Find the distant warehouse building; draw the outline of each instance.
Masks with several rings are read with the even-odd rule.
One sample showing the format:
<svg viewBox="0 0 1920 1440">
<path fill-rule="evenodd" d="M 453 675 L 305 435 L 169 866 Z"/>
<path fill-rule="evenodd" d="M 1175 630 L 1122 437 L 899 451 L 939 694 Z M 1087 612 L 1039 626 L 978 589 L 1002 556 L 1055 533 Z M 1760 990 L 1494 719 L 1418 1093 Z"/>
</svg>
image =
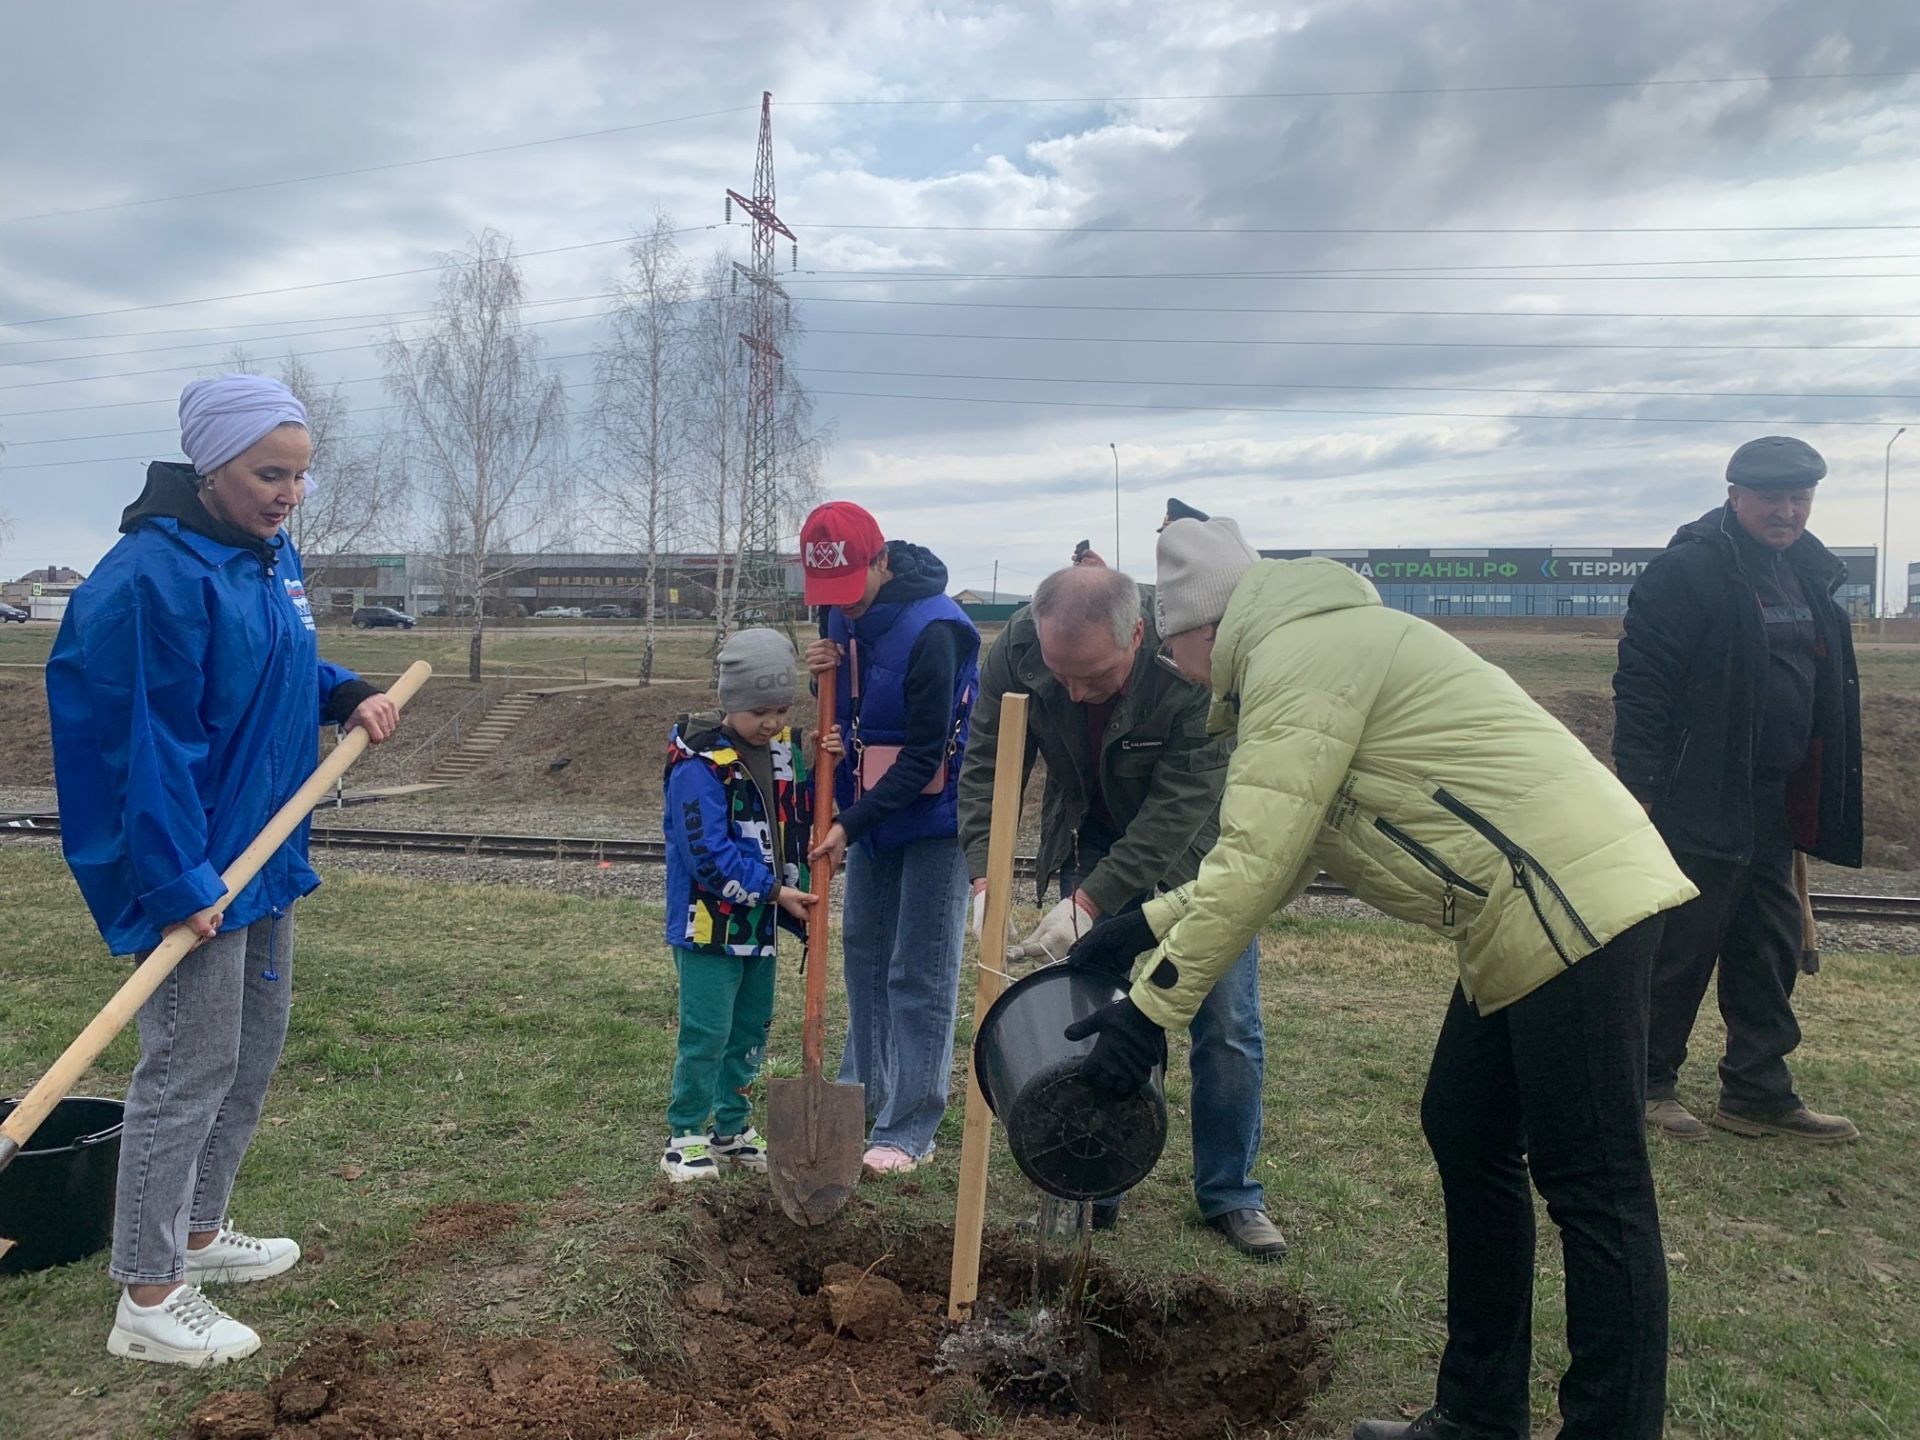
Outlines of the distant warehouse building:
<svg viewBox="0 0 1920 1440">
<path fill-rule="evenodd" d="M 1662 549 L 1642 547 L 1555 547 L 1551 548 L 1499 548 L 1262 550 L 1268 558 L 1288 559 L 1318 556 L 1335 559 L 1373 582 L 1387 606 L 1423 616 L 1618 616 L 1624 613 L 1633 581 Z M 1865 619 L 1875 614 L 1878 547 L 1831 547 L 1848 568 L 1837 598 L 1850 615 Z"/>
<path fill-rule="evenodd" d="M 497 555 L 488 560 L 488 573 L 500 577 L 488 586 L 487 611 L 507 616 L 526 615 L 551 606 L 590 608 L 611 604 L 634 616 L 645 614 L 646 555 L 611 551 Z M 462 599 L 448 580 L 449 566 L 438 556 L 414 553 L 374 554 L 321 554 L 304 558 L 309 597 L 318 612 L 342 614 L 362 606 L 387 606 L 420 616 L 456 612 Z M 682 618 L 704 617 L 712 613 L 719 566 L 710 552 L 662 554 L 656 571 L 657 613 Z M 799 556 L 782 556 L 789 610 L 798 613 L 802 582 Z"/>
<path fill-rule="evenodd" d="M 1906 607 L 1905 614 L 1911 616 L 1920 616 L 1920 561 L 1909 563 L 1907 570 L 1906 599 Z"/>
</svg>

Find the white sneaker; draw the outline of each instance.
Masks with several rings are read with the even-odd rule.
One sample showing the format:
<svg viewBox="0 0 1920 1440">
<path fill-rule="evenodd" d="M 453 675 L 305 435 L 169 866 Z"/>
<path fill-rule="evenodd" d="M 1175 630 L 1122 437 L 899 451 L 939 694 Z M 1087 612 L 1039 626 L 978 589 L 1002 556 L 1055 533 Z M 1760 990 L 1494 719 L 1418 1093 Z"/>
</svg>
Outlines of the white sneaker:
<svg viewBox="0 0 1920 1440">
<path fill-rule="evenodd" d="M 708 1137 L 704 1135 L 691 1135 L 672 1138 L 667 1144 L 659 1166 L 673 1184 L 714 1177 L 718 1173 Z"/>
<path fill-rule="evenodd" d="M 123 1289 L 106 1347 L 116 1357 L 196 1368 L 218 1365 L 248 1356 L 260 1349 L 261 1341 L 257 1332 L 227 1315 L 194 1285 L 182 1284 L 164 1301 L 153 1307 L 137 1306 Z"/>
<path fill-rule="evenodd" d="M 735 1135 L 727 1136 L 714 1134 L 709 1137 L 710 1153 L 718 1164 L 762 1172 L 768 1170 L 763 1139 L 751 1125 Z"/>
<path fill-rule="evenodd" d="M 187 1282 L 196 1285 L 211 1283 L 240 1283 L 270 1278 L 289 1270 L 301 1257 L 300 1245 L 288 1238 L 258 1239 L 223 1225 L 212 1243 L 200 1250 L 188 1249 L 185 1256 Z"/>
</svg>

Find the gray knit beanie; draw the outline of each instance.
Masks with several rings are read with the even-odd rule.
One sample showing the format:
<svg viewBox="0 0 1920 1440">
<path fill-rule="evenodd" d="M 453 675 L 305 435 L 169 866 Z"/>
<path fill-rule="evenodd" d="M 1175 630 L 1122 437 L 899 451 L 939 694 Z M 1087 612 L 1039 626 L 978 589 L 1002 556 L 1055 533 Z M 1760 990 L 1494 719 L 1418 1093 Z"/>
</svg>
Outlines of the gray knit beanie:
<svg viewBox="0 0 1920 1440">
<path fill-rule="evenodd" d="M 721 709 L 730 714 L 792 705 L 795 697 L 796 654 L 792 645 L 783 634 L 765 627 L 739 631 L 729 639 L 718 657 L 718 690 Z"/>
<path fill-rule="evenodd" d="M 1220 621 L 1243 574 L 1261 557 L 1243 538 L 1236 522 L 1229 518 L 1217 517 L 1205 520 L 1175 519 L 1160 531 L 1157 543 L 1157 578 L 1158 628 L 1163 636 L 1177 635 Z"/>
</svg>

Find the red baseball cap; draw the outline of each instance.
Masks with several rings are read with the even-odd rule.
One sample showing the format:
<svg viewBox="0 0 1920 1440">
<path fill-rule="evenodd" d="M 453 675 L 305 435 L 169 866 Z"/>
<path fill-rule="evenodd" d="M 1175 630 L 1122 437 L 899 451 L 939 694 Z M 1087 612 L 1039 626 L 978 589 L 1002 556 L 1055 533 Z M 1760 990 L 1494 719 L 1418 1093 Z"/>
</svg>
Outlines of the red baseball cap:
<svg viewBox="0 0 1920 1440">
<path fill-rule="evenodd" d="M 805 603 L 812 606 L 844 606 L 857 603 L 864 597 L 868 571 L 874 558 L 883 551 L 886 541 L 877 523 L 867 510 L 852 502 L 836 501 L 818 506 L 805 520 L 800 534 Z"/>
</svg>

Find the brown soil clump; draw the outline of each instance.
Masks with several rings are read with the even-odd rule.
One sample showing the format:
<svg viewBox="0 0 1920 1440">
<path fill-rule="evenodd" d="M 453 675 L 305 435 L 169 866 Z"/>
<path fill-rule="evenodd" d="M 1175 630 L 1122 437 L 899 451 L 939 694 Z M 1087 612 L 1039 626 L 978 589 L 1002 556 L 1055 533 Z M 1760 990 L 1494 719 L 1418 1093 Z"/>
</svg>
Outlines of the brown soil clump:
<svg viewBox="0 0 1920 1440">
<path fill-rule="evenodd" d="M 444 1248 L 470 1244 L 490 1237 L 512 1227 L 520 1220 L 522 1212 L 518 1205 L 471 1202 L 459 1202 L 430 1208 L 415 1229 L 415 1242 L 427 1247 Z"/>
<path fill-rule="evenodd" d="M 1091 1346 L 1089 1394 L 1035 1396 L 987 1370 L 945 1374 L 938 1355 L 956 1331 L 943 1317 L 951 1238 L 946 1230 L 886 1231 L 857 1204 L 823 1230 L 798 1230 L 765 1198 L 722 1201 L 701 1219 L 675 1300 L 674 1353 L 632 1357 L 625 1372 L 606 1346 L 558 1337 L 458 1342 L 426 1322 L 324 1335 L 263 1393 L 226 1392 L 204 1402 L 190 1422 L 190 1440 L 484 1440 L 557 1435 L 589 1440 L 673 1435 L 678 1440 L 842 1440 L 945 1440 L 986 1431 L 1013 1440 L 1124 1435 L 1130 1440 L 1197 1440 L 1296 1420 L 1331 1368 L 1327 1337 L 1298 1301 L 1278 1289 L 1238 1298 L 1204 1275 L 1181 1279 L 1146 1296 L 1096 1261 L 1082 1334 Z M 1033 1306 L 1031 1245 L 989 1237 L 981 1276 L 982 1310 L 1006 1332 Z M 1046 1304 L 1056 1303 L 1067 1260 L 1049 1255 L 1042 1265 Z M 635 1318 L 634 1339 L 659 1332 Z"/>
</svg>

